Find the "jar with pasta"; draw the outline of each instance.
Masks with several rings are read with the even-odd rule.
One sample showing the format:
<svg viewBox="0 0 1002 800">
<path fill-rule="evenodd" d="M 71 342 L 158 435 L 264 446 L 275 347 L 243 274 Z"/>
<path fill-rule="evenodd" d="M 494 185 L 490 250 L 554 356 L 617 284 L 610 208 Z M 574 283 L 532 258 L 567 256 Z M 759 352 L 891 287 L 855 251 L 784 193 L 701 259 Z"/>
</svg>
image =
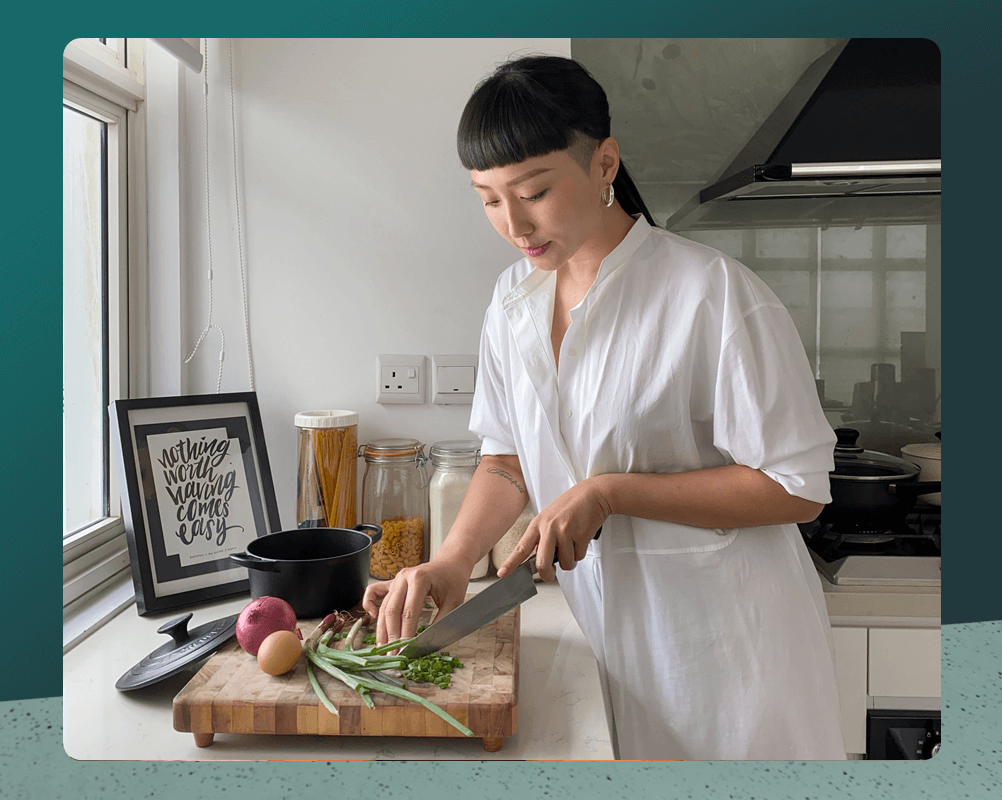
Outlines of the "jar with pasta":
<svg viewBox="0 0 1002 800">
<path fill-rule="evenodd" d="M 357 432 L 358 414 L 352 411 L 340 410 L 303 411 L 295 415 L 295 424 L 298 428 L 299 460 L 296 511 L 298 528 L 318 527 L 351 528 L 357 524 L 356 500 L 357 496 Z"/>
<path fill-rule="evenodd" d="M 403 438 L 389 438 L 372 441 L 359 450 L 365 460 L 362 493 L 362 521 L 381 526 L 383 532 L 380 540 L 373 545 L 370 558 L 370 576 L 379 579 L 391 579 L 404 567 L 415 566 L 428 559 L 428 479 L 425 467 L 424 444 L 415 439 Z"/>
</svg>

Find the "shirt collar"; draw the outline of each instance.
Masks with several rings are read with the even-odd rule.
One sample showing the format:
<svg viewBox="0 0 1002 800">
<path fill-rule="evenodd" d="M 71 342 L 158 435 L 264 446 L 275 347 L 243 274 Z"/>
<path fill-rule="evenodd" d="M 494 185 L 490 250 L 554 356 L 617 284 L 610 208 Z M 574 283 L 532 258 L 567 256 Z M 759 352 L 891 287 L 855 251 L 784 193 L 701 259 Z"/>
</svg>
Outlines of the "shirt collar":
<svg viewBox="0 0 1002 800">
<path fill-rule="evenodd" d="M 593 291 L 613 273 L 630 259 L 650 234 L 652 227 L 640 213 L 624 238 L 603 260 L 589 293 Z M 554 274 L 533 267 L 526 277 L 515 286 L 503 299 L 503 307 L 507 308 L 538 289 Z"/>
<path fill-rule="evenodd" d="M 636 220 L 622 241 L 603 259 L 592 288 L 596 288 L 607 278 L 630 259 L 650 234 L 652 227 L 641 213 L 636 216 Z"/>
</svg>

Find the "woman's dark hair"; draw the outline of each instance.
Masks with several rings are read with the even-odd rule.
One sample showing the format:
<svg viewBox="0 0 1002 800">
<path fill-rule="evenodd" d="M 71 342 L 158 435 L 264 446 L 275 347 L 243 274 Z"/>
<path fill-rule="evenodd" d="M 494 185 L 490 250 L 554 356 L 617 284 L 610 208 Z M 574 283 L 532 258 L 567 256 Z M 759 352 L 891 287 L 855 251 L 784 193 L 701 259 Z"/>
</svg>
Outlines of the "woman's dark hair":
<svg viewBox="0 0 1002 800">
<path fill-rule="evenodd" d="M 523 57 L 504 63 L 477 86 L 467 103 L 460 120 L 457 136 L 457 147 L 461 162 L 466 169 L 482 171 L 517 163 L 528 158 L 570 148 L 574 152 L 585 136 L 596 144 L 610 136 L 611 124 L 608 101 L 605 92 L 595 79 L 576 61 L 561 57 L 540 55 Z M 622 160 L 613 185 L 616 198 L 628 214 L 642 213 L 651 225 L 656 225 Z M 593 148 L 586 150 L 590 159 Z"/>
</svg>

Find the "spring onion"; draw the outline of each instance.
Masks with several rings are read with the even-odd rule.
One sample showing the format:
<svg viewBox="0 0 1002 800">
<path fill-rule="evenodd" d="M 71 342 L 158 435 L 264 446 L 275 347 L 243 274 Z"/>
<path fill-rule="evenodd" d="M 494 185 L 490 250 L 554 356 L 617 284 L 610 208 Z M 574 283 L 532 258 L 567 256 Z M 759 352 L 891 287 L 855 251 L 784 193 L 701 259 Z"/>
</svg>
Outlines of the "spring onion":
<svg viewBox="0 0 1002 800">
<path fill-rule="evenodd" d="M 307 673 L 312 687 L 328 710 L 337 715 L 337 709 L 323 691 L 317 679 L 314 667 L 325 672 L 359 693 L 362 700 L 370 708 L 375 708 L 370 692 L 377 691 L 419 703 L 467 736 L 474 736 L 472 731 L 431 701 L 405 689 L 368 677 L 364 674 L 389 669 L 405 670 L 405 677 L 417 681 L 434 683 L 441 688 L 448 687 L 452 670 L 463 665 L 458 660 L 440 653 L 412 660 L 402 655 L 388 655 L 391 650 L 399 650 L 412 642 L 414 638 L 401 639 L 379 646 L 375 645 L 375 635 L 365 636 L 363 643 L 371 646 L 356 650 L 352 648 L 352 643 L 364 624 L 370 620 L 367 615 L 356 620 L 347 634 L 341 633 L 347 619 L 340 615 L 330 615 L 309 638 L 304 648 L 307 658 Z M 344 641 L 343 648 L 330 647 L 333 641 Z"/>
<path fill-rule="evenodd" d="M 451 676 L 455 669 L 463 666 L 459 660 L 444 652 L 430 653 L 430 654 L 409 660 L 404 673 L 405 678 L 418 682 L 430 682 L 443 689 L 447 689 L 451 682 Z"/>
</svg>

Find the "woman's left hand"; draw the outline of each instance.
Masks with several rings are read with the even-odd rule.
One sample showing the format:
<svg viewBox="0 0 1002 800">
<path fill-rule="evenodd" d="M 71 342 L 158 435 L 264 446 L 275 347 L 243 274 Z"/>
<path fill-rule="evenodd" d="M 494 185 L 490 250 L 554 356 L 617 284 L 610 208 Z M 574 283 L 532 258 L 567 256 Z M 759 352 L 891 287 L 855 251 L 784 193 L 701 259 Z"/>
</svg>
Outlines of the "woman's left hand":
<svg viewBox="0 0 1002 800">
<path fill-rule="evenodd" d="M 609 506 L 594 480 L 587 479 L 563 493 L 535 517 L 510 555 L 498 569 L 498 577 L 503 577 L 526 560 L 536 547 L 536 570 L 544 581 L 553 581 L 556 575 L 553 563 L 557 560 L 563 570 L 572 570 L 578 561 L 584 558 L 589 543 L 610 514 Z"/>
</svg>

